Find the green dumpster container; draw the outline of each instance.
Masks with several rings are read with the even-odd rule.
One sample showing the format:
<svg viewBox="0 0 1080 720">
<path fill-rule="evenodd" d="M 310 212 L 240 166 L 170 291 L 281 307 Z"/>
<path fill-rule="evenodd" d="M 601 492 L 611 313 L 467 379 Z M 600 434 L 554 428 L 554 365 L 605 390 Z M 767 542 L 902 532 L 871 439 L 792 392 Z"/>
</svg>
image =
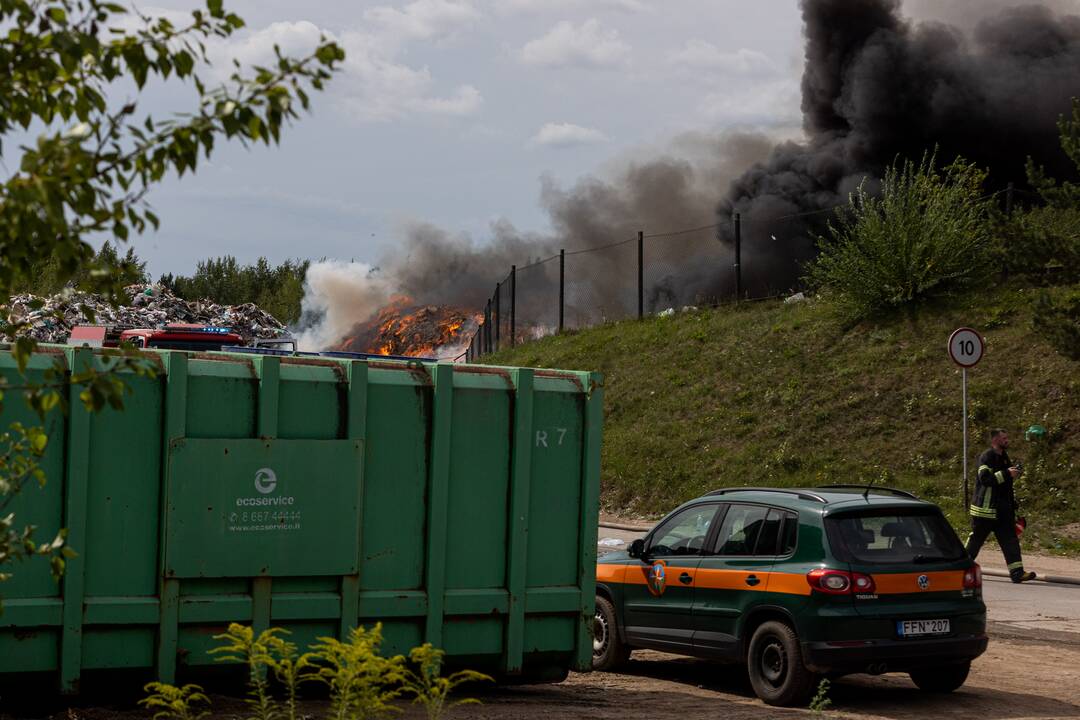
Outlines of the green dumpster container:
<svg viewBox="0 0 1080 720">
<path fill-rule="evenodd" d="M 602 412 L 601 381 L 598 374 L 428 363 L 211 353 L 147 352 L 160 369 L 157 379 L 129 375 L 125 410 L 87 414 L 72 394 L 70 415 L 50 415 L 45 488 L 27 487 L 11 507 L 21 524 L 35 524 L 44 539 L 66 526 L 70 546 L 79 552 L 58 584 L 43 561 L 21 564 L 12 581 L 0 585 L 0 673 L 50 671 L 71 691 L 85 670 L 146 667 L 170 682 L 180 667 L 212 664 L 212 637 L 231 622 L 287 628 L 302 647 L 319 636 L 344 636 L 352 626 L 383 622 L 387 653 L 401 653 L 426 640 L 446 650 L 450 661 L 502 676 L 551 677 L 590 667 Z M 28 367 L 31 381 L 58 361 L 73 369 L 109 361 L 90 349 L 43 347 Z M 35 418 L 9 393 L 0 424 Z M 11 354 L 0 345 L 0 375 L 18 378 Z"/>
</svg>

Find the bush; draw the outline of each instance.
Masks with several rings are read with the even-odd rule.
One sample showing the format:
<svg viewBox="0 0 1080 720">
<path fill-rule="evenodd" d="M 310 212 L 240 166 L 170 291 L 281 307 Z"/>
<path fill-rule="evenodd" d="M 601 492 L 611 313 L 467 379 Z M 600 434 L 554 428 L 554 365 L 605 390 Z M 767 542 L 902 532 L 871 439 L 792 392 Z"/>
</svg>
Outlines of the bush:
<svg viewBox="0 0 1080 720">
<path fill-rule="evenodd" d="M 1080 277 L 1080 209 L 1065 209 L 1053 207 L 1043 207 L 1016 214 L 1001 227 L 1001 244 L 995 259 L 1006 273 L 1025 275 L 1043 282 L 1052 283 L 1073 282 Z"/>
<path fill-rule="evenodd" d="M 960 159 L 939 171 L 934 155 L 926 154 L 918 164 L 908 160 L 886 170 L 880 196 L 871 195 L 864 182 L 850 197 L 849 205 L 839 210 L 835 221 L 829 223 L 828 237 L 819 237 L 820 256 L 808 266 L 808 280 L 838 304 L 844 314 L 857 321 L 877 311 L 908 304 L 935 293 L 950 290 L 982 277 L 989 261 L 991 200 L 981 197 L 986 172 Z"/>
<path fill-rule="evenodd" d="M 1038 192 L 1042 198 L 1049 206 L 1060 209 L 1080 209 L 1080 184 L 1067 181 L 1059 182 L 1055 179 L 1047 177 L 1043 168 L 1035 165 L 1034 161 L 1029 157 L 1027 164 L 1027 173 L 1028 181 Z M 1076 168 L 1080 171 L 1080 99 L 1073 97 L 1071 117 L 1060 116 L 1058 125 L 1062 150 L 1072 161 Z"/>
</svg>

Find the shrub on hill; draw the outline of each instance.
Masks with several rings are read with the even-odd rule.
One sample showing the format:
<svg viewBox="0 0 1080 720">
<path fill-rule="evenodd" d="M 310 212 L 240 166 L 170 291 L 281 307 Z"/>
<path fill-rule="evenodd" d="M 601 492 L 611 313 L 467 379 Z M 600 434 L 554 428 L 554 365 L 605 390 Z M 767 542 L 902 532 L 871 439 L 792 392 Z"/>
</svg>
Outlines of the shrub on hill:
<svg viewBox="0 0 1080 720">
<path fill-rule="evenodd" d="M 828 236 L 819 238 L 820 256 L 808 266 L 808 280 L 836 303 L 851 320 L 863 319 L 880 310 L 904 305 L 938 292 L 952 289 L 982 277 L 989 258 L 991 200 L 982 196 L 986 172 L 961 159 L 939 170 L 935 156 L 927 153 L 918 164 L 910 160 L 897 163 L 886 171 L 879 194 L 872 194 L 863 183 L 850 197 L 850 202 L 829 225 Z"/>
</svg>

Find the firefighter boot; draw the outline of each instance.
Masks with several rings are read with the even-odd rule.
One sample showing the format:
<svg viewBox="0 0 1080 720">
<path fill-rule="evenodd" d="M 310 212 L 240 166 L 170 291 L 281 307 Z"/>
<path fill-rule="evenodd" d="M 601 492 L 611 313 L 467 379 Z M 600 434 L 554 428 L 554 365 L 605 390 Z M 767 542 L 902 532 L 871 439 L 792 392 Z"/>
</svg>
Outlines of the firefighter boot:
<svg viewBox="0 0 1080 720">
<path fill-rule="evenodd" d="M 1022 583 L 1037 579 L 1036 573 L 1032 571 L 1021 571 L 1012 572 L 1010 576 L 1013 583 Z"/>
</svg>

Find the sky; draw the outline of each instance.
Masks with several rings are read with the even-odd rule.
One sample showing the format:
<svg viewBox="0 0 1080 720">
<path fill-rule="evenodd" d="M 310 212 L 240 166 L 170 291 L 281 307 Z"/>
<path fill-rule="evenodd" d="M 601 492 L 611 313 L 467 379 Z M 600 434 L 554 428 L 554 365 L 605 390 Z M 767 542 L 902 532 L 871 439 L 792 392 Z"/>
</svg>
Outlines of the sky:
<svg viewBox="0 0 1080 720">
<path fill-rule="evenodd" d="M 538 199 L 543 177 L 564 186 L 633 158 L 646 159 L 682 133 L 754 128 L 780 135 L 798 134 L 802 49 L 801 26 L 797 0 L 425 0 L 369 2 L 338 0 L 226 0 L 226 8 L 245 18 L 247 28 L 210 50 L 219 68 L 232 56 L 247 64 L 270 59 L 274 43 L 295 56 L 311 51 L 323 34 L 343 45 L 347 59 L 325 92 L 314 95 L 312 112 L 285 133 L 279 148 L 224 146 L 195 175 L 168 181 L 149 196 L 163 227 L 133 241 L 151 274 L 191 272 L 199 259 L 231 253 L 244 263 L 264 255 L 274 263 L 290 258 L 377 261 L 383 249 L 398 243 L 409 222 L 424 221 L 483 242 L 493 222 L 507 220 L 522 232 L 546 232 L 550 226 Z M 190 96 L 164 88 L 148 93 L 146 109 L 158 114 L 183 109 Z M 185 14 L 203 4 L 187 0 L 159 0 L 138 8 L 152 14 Z M 714 218 L 687 218 L 687 226 L 712 223 Z"/>
</svg>

